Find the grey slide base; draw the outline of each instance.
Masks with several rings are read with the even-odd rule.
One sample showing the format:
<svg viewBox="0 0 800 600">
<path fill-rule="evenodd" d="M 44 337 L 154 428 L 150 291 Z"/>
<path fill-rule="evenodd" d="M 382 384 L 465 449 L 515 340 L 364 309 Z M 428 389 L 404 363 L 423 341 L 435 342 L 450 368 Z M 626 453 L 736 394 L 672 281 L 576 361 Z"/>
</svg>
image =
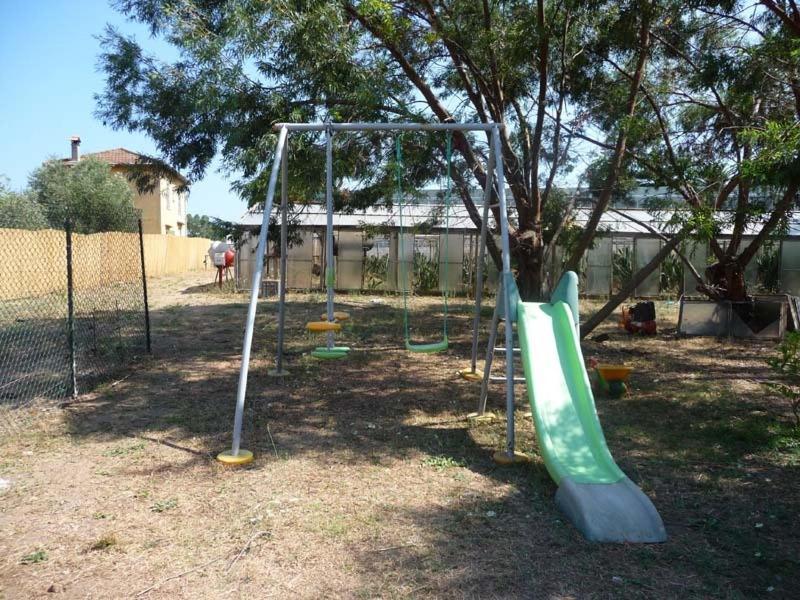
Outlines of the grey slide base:
<svg viewBox="0 0 800 600">
<path fill-rule="evenodd" d="M 556 503 L 562 511 L 588 540 L 599 542 L 613 542 L 656 543 L 666 541 L 667 535 L 661 518 L 651 501 L 628 477 L 612 484 L 578 484 L 567 478 L 562 480 L 555 497 Z"/>
</svg>

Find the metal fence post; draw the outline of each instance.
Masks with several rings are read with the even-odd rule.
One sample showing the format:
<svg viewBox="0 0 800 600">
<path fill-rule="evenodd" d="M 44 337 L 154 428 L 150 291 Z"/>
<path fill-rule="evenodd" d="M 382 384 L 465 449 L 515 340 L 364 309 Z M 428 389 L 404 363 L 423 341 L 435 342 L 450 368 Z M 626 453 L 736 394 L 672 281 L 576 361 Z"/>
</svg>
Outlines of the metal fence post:
<svg viewBox="0 0 800 600">
<path fill-rule="evenodd" d="M 69 364 L 69 394 L 72 398 L 76 398 L 78 394 L 76 375 L 75 331 L 74 328 L 74 294 L 73 271 L 72 238 L 72 224 L 68 218 L 65 223 L 66 259 L 67 283 L 67 337 Z"/>
<path fill-rule="evenodd" d="M 148 294 L 146 277 L 145 258 L 143 240 L 143 232 L 142 219 L 138 218 L 139 247 L 140 251 L 141 271 L 143 295 L 145 323 L 146 347 L 146 352 L 151 354 L 151 333 L 149 309 Z"/>
</svg>

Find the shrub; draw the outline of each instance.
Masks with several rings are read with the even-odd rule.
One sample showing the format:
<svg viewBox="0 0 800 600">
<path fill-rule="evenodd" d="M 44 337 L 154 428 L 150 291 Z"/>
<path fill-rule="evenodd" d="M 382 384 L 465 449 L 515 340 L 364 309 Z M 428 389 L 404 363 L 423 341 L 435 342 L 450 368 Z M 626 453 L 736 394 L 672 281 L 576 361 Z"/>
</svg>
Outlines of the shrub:
<svg viewBox="0 0 800 600">
<path fill-rule="evenodd" d="M 48 227 L 48 223 L 40 207 L 31 195 L 26 193 L 18 193 L 9 189 L 5 181 L 0 177 L 0 228 L 23 229 L 40 229 Z"/>
<path fill-rule="evenodd" d="M 783 378 L 784 382 L 767 382 L 767 386 L 787 400 L 794 416 L 796 429 L 800 430 L 800 332 L 787 332 L 785 339 L 778 346 L 778 356 L 768 359 L 768 363 L 772 370 Z"/>
</svg>

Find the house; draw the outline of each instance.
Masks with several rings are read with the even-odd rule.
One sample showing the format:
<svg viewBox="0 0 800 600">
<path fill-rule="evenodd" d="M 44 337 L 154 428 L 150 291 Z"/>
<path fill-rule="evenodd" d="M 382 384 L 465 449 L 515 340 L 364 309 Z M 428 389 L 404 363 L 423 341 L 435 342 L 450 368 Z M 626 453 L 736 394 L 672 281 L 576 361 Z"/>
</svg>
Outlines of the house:
<svg viewBox="0 0 800 600">
<path fill-rule="evenodd" d="M 81 159 L 92 158 L 108 163 L 112 171 L 124 177 L 133 191 L 134 197 L 134 206 L 141 211 L 143 233 L 187 236 L 188 180 L 175 170 L 163 163 L 156 162 L 150 157 L 122 148 L 118 148 L 80 155 L 80 138 L 74 135 L 71 139 L 71 156 L 63 161 L 68 164 L 75 164 Z M 141 191 L 135 176 L 148 174 L 158 181 L 151 183 L 147 190 Z"/>
</svg>

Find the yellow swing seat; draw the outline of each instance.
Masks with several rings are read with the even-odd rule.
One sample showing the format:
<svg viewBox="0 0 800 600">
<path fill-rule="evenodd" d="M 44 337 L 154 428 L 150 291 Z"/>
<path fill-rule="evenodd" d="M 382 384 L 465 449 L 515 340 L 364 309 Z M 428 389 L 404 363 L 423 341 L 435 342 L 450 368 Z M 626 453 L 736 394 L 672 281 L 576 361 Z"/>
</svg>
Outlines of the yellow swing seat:
<svg viewBox="0 0 800 600">
<path fill-rule="evenodd" d="M 310 332 L 317 333 L 333 331 L 336 332 L 341 331 L 341 326 L 339 323 L 326 321 L 313 321 L 307 323 L 306 328 Z"/>
</svg>

